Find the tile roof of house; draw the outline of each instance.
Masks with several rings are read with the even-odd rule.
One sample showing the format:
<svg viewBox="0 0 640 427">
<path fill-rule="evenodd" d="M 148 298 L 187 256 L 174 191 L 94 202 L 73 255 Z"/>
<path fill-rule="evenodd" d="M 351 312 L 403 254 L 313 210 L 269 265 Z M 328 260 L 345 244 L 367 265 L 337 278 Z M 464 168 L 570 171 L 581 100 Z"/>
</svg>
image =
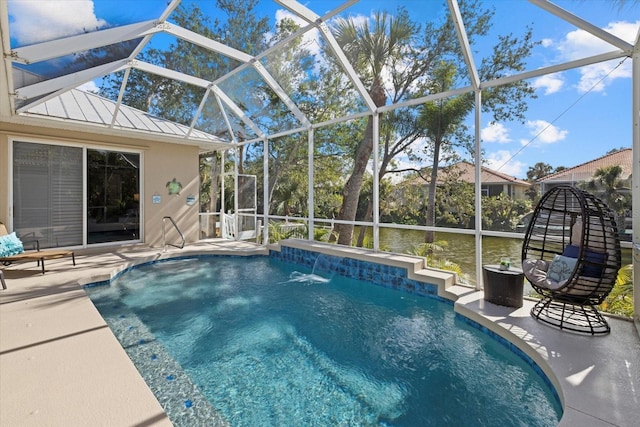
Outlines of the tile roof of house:
<svg viewBox="0 0 640 427">
<path fill-rule="evenodd" d="M 440 169 L 438 176 L 438 181 L 441 182 L 445 180 L 449 174 L 460 174 L 458 179 L 473 184 L 475 181 L 475 165 L 466 161 L 462 161 Z M 486 167 L 481 167 L 481 180 L 483 184 L 506 184 L 508 183 L 527 187 L 531 185 L 529 182 L 514 177 L 494 170 Z M 410 184 L 415 184 L 424 185 L 424 181 L 420 178 L 412 179 Z"/>
<path fill-rule="evenodd" d="M 528 182 L 517 178 L 494 170 L 483 166 L 481 169 L 481 181 L 485 184 L 500 184 L 509 183 L 524 186 L 528 186 L 532 185 Z M 475 165 L 466 161 L 462 161 L 443 169 L 443 178 L 446 177 L 449 170 L 460 173 L 460 179 L 470 183 L 475 183 Z"/>
<path fill-rule="evenodd" d="M 632 173 L 632 148 L 626 148 L 579 165 L 546 176 L 536 181 L 539 183 L 565 182 L 577 182 L 590 180 L 594 175 L 597 169 L 605 167 L 614 166 L 618 165 L 622 167 L 622 173 L 619 179 L 628 179 Z"/>
</svg>

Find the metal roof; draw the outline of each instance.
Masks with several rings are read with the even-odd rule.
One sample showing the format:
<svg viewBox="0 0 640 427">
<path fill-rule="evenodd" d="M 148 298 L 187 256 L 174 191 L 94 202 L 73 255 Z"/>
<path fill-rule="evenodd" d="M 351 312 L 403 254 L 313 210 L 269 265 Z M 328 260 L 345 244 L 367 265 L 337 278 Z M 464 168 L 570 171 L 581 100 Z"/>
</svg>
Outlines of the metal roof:
<svg viewBox="0 0 640 427">
<path fill-rule="evenodd" d="M 167 120 L 157 117 L 145 112 L 123 105 L 119 106 L 119 114 L 115 114 L 117 103 L 94 94 L 76 89 L 70 90 L 36 105 L 24 112 L 25 116 L 39 116 L 67 121 L 83 122 L 116 129 L 155 133 L 180 138 L 188 138 L 193 142 L 216 144 L 221 148 L 228 142 L 216 136 Z"/>
</svg>

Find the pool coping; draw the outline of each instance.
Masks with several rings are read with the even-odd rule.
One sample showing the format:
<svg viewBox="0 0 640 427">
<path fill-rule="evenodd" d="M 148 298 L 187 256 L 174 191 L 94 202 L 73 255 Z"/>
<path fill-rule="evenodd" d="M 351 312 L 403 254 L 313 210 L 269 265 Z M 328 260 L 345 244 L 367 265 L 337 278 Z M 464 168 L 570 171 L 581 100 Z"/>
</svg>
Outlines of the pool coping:
<svg viewBox="0 0 640 427">
<path fill-rule="evenodd" d="M 266 247 L 244 242 L 232 242 L 219 240 L 189 245 L 182 250 L 172 249 L 165 251 L 140 245 L 107 250 L 78 251 L 76 268 L 61 260 L 49 263 L 47 274 L 43 276 L 36 269 L 18 265 L 5 269 L 8 288 L 0 294 L 0 425 L 41 425 L 45 419 L 48 425 L 121 425 L 158 426 L 171 424 L 147 386 L 82 289 L 86 284 L 110 279 L 123 270 L 137 264 L 181 256 L 208 255 L 263 255 L 284 245 L 407 268 L 407 275 L 419 281 L 427 276 L 437 283 L 439 296 L 454 301 L 455 311 L 513 343 L 536 362 L 556 387 L 563 402 L 564 413 L 559 426 L 635 426 L 640 398 L 640 340 L 632 322 L 611 317 L 612 334 L 602 337 L 585 337 L 558 331 L 534 320 L 528 315 L 533 302 L 528 301 L 519 309 L 499 306 L 483 301 L 483 292 L 457 285 L 451 274 L 424 267 L 422 258 L 312 242 L 294 240 Z"/>
</svg>

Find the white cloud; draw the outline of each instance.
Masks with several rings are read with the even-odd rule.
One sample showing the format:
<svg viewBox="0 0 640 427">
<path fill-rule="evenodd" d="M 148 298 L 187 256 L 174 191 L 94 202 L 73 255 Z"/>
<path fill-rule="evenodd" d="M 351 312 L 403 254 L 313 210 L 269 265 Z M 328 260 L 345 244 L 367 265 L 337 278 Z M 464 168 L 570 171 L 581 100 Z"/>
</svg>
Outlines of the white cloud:
<svg viewBox="0 0 640 427">
<path fill-rule="evenodd" d="M 11 26 L 13 30 L 11 34 L 18 42 L 22 46 L 82 33 L 87 30 L 91 30 L 104 27 L 107 23 L 103 20 L 97 18 L 94 12 L 94 4 L 92 0 L 33 1 L 9 0 L 9 9 L 11 17 L 14 21 Z"/>
<path fill-rule="evenodd" d="M 562 88 L 564 84 L 564 80 L 560 74 L 556 73 L 556 74 L 545 75 L 534 80 L 533 85 L 534 89 L 544 89 L 544 94 L 547 95 L 552 94 L 558 92 Z"/>
<path fill-rule="evenodd" d="M 621 78 L 630 78 L 632 74 L 631 65 L 631 61 L 626 62 L 616 69 L 615 68 L 618 64 L 620 60 L 616 60 L 584 67 L 581 71 L 581 77 L 576 86 L 580 93 L 585 93 L 591 90 L 598 92 L 603 92 L 607 84 L 610 84 L 614 79 Z"/>
<path fill-rule="evenodd" d="M 580 29 L 569 32 L 557 47 L 562 60 L 570 61 L 616 50 L 617 48 L 585 31 Z M 631 61 L 627 61 L 615 70 L 615 67 L 620 63 L 619 59 L 580 68 L 581 77 L 579 82 L 576 86 L 579 92 L 583 93 L 589 90 L 604 91 L 606 85 L 611 83 L 615 78 L 631 78 Z M 611 22 L 604 30 L 629 43 L 633 43 L 640 27 L 640 20 L 635 22 Z M 606 79 L 599 83 L 606 75 Z"/>
<path fill-rule="evenodd" d="M 88 92 L 97 93 L 99 92 L 99 88 L 97 84 L 93 81 L 89 81 L 77 87 L 77 89 Z"/>
<path fill-rule="evenodd" d="M 487 142 L 491 142 L 506 143 L 511 142 L 508 129 L 504 125 L 500 123 L 491 123 L 486 127 L 481 130 L 481 137 L 482 141 Z"/>
<path fill-rule="evenodd" d="M 548 144 L 557 142 L 566 138 L 568 131 L 566 130 L 562 130 L 546 121 L 542 120 L 533 120 L 526 123 L 526 127 L 530 129 L 530 133 L 537 141 Z M 530 141 L 522 141 L 523 146 Z"/>
<path fill-rule="evenodd" d="M 523 176 L 526 169 L 526 164 L 522 162 L 512 159 L 512 153 L 505 150 L 489 153 L 486 157 L 486 166 L 489 168 L 508 175 L 515 176 Z"/>
</svg>

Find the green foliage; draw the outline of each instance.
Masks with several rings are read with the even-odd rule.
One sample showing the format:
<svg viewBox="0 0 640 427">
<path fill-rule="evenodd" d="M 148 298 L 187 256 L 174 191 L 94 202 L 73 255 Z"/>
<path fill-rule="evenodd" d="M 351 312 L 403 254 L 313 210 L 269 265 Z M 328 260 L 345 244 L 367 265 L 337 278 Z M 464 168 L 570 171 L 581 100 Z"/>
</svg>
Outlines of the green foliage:
<svg viewBox="0 0 640 427">
<path fill-rule="evenodd" d="M 286 226 L 284 222 L 270 221 L 269 224 L 269 243 L 275 243 L 279 241 L 292 238 L 303 239 L 307 239 L 309 232 L 308 223 L 287 223 Z M 322 241 L 327 242 L 331 231 L 329 228 L 321 227 L 314 227 L 314 241 Z"/>
<path fill-rule="evenodd" d="M 445 175 L 439 175 L 440 182 L 436 196 L 436 225 L 453 228 L 473 228 L 475 215 L 475 192 L 473 184 L 463 181 L 453 170 Z M 395 187 L 394 191 L 387 197 L 386 204 L 391 207 L 386 215 L 381 216 L 383 221 L 422 225 L 424 222 L 425 186 L 420 184 L 421 180 L 409 179 Z M 483 229 L 510 231 L 515 231 L 517 225 L 523 215 L 531 211 L 532 205 L 530 200 L 513 199 L 507 195 L 501 194 L 497 196 L 482 196 Z"/>
<path fill-rule="evenodd" d="M 410 250 L 407 253 L 414 255 L 425 257 L 427 266 L 456 273 L 461 276 L 463 275 L 462 268 L 457 264 L 447 259 L 443 258 L 437 257 L 435 253 L 442 252 L 445 246 L 449 243 L 445 241 L 438 241 L 436 242 L 428 242 L 415 246 Z"/>
<path fill-rule="evenodd" d="M 634 309 L 633 298 L 633 264 L 623 266 L 619 271 L 616 282 L 612 290 L 605 300 L 599 307 L 599 309 L 605 312 L 628 317 L 632 317 Z"/>
<path fill-rule="evenodd" d="M 289 224 L 288 223 L 286 227 L 282 222 L 270 221 L 268 226 L 269 238 L 269 243 L 275 243 L 282 240 L 293 238 L 306 238 L 307 234 L 307 228 L 305 224 Z"/>
<path fill-rule="evenodd" d="M 445 249 L 443 248 L 448 245 L 448 241 L 439 241 L 433 242 L 423 243 L 415 246 L 406 253 L 414 255 L 425 257 L 429 257 L 434 255 L 434 253 L 441 252 Z"/>
<path fill-rule="evenodd" d="M 314 241 L 319 241 L 328 242 L 331 231 L 330 229 L 323 227 L 315 227 L 314 230 Z"/>
<path fill-rule="evenodd" d="M 624 218 L 624 211 L 631 208 L 630 182 L 621 179 L 623 168 L 619 165 L 613 165 L 600 168 L 596 170 L 592 180 L 580 184 L 580 187 L 592 193 L 598 197 L 614 211 L 619 217 Z"/>
<path fill-rule="evenodd" d="M 482 196 L 482 221 L 484 229 L 499 231 L 513 231 L 523 215 L 531 211 L 532 207 L 531 201 L 527 200 L 515 200 L 508 196 L 501 194 L 495 197 Z"/>
<path fill-rule="evenodd" d="M 464 181 L 456 179 L 454 176 L 449 176 L 440 187 L 436 195 L 436 225 L 457 228 L 470 228 L 474 227 L 473 220 L 475 216 L 475 191 L 473 185 Z"/>
</svg>

